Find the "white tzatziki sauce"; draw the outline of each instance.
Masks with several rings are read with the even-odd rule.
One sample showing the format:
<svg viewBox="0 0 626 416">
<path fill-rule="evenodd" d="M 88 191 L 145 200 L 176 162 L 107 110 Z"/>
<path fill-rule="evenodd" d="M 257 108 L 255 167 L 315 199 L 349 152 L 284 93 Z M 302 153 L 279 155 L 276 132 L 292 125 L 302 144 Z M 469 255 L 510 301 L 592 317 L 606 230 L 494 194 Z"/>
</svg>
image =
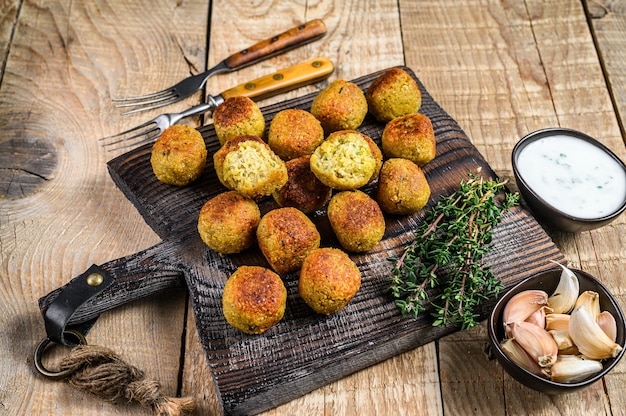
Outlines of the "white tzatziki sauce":
<svg viewBox="0 0 626 416">
<path fill-rule="evenodd" d="M 526 145 L 520 152 L 517 158 L 518 172 L 527 184 L 539 196 L 555 208 L 572 216 L 588 219 L 609 215 L 621 206 L 626 196 L 626 174 L 620 164 L 603 150 L 586 141 L 572 136 L 559 134 L 539 139 Z"/>
</svg>

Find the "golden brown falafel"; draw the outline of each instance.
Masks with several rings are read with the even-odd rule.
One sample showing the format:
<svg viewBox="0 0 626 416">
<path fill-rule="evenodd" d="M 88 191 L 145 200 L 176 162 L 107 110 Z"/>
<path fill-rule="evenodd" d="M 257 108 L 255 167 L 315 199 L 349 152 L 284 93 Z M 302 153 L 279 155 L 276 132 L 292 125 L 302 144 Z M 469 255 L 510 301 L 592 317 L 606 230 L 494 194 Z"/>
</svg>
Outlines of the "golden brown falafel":
<svg viewBox="0 0 626 416">
<path fill-rule="evenodd" d="M 367 101 L 363 92 L 358 85 L 338 78 L 317 94 L 312 103 L 310 112 L 320 121 L 326 135 L 339 130 L 353 130 L 361 125 L 368 111 Z"/>
<path fill-rule="evenodd" d="M 413 79 L 409 73 L 400 68 L 391 68 L 379 76 L 374 81 L 366 90 L 366 97 L 370 113 L 378 120 L 382 122 L 387 122 L 397 117 L 416 112 L 421 108 L 422 95 L 417 82 Z"/>
<path fill-rule="evenodd" d="M 238 136 L 257 136 L 263 138 L 265 131 L 265 120 L 261 111 L 257 104 L 250 98 L 243 96 L 234 96 L 226 99 L 222 104 L 217 107 L 213 113 L 213 124 L 220 144 L 224 144 L 228 139 Z"/>
<path fill-rule="evenodd" d="M 392 214 L 409 214 L 418 211 L 426 205 L 430 196 L 430 188 L 426 177 L 421 168 L 414 163 L 407 159 L 399 158 L 392 158 L 385 161 L 379 175 L 376 198 L 382 211 Z"/>
<path fill-rule="evenodd" d="M 287 291 L 279 275 L 268 269 L 257 266 L 240 266 L 228 279 L 225 285 L 222 297 L 223 314 L 229 324 L 247 334 L 260 334 L 279 322 L 283 318 L 286 307 Z"/>
<path fill-rule="evenodd" d="M 436 141 L 433 126 L 430 118 L 425 115 L 418 113 L 413 113 L 398 117 L 388 122 L 383 131 L 381 141 L 384 154 L 390 158 L 398 157 L 408 159 L 412 161 L 420 167 L 434 159 L 436 154 Z"/>
<path fill-rule="evenodd" d="M 217 195 L 206 202 L 201 209 L 197 227 L 201 238 L 208 247 L 221 254 L 229 254 L 238 253 L 252 246 L 256 241 L 256 232 L 261 216 L 258 205 L 252 199 L 245 197 L 236 191 L 228 191 Z"/>
<path fill-rule="evenodd" d="M 299 295 L 315 312 L 328 315 L 338 312 L 348 304 L 359 290 L 361 283 L 361 273 L 356 265 L 345 252 L 336 248 L 320 248 L 313 251 L 305 258 L 301 268 L 298 286 Z"/>
<path fill-rule="evenodd" d="M 311 169 L 317 178 L 326 185 L 337 190 L 348 190 L 360 188 L 369 182 L 375 175 L 378 162 L 373 155 L 369 142 L 364 138 L 362 133 L 352 130 L 342 130 L 330 134 L 327 138 L 311 155 L 310 163 Z"/>
<path fill-rule="evenodd" d="M 266 143 L 256 136 L 239 136 L 229 139 L 214 155 L 214 165 L 218 178 L 223 185 L 230 189 L 238 191 L 245 196 L 255 199 L 270 195 L 276 190 L 281 188 L 287 182 L 287 172 L 285 164 L 269 147 Z"/>
<path fill-rule="evenodd" d="M 332 189 L 321 182 L 310 169 L 310 156 L 306 155 L 285 162 L 288 174 L 287 183 L 281 188 L 273 193 L 274 200 L 282 207 L 294 207 L 307 214 L 322 208 L 330 198 L 332 193 Z"/>
<path fill-rule="evenodd" d="M 206 146 L 203 138 L 199 131 L 191 127 L 184 125 L 174 125 L 162 131 L 164 132 L 158 137 L 153 146 L 150 160 L 153 171 L 158 180 L 167 184 L 179 186 L 184 186 L 194 181 L 200 176 L 204 169 L 206 164 L 207 152 Z"/>
<path fill-rule="evenodd" d="M 359 190 L 352 191 L 342 191 L 333 196 L 328 206 L 327 215 L 332 228 L 342 247 L 346 250 L 352 252 L 364 252 L 373 248 L 383 237 L 385 230 L 385 218 L 377 202 L 365 193 Z"/>
<path fill-rule="evenodd" d="M 320 241 L 320 235 L 314 223 L 301 211 L 292 207 L 285 207 L 271 210 L 262 217 L 257 230 L 257 240 L 261 251 L 274 271 L 280 274 L 284 274 L 298 270 L 301 266 L 303 260 L 310 251 L 319 247 Z"/>
<path fill-rule="evenodd" d="M 267 139 L 268 144 L 276 154 L 284 160 L 289 160 L 302 156 L 311 154 L 324 140 L 324 131 L 319 121 L 310 113 L 301 109 L 288 109 L 279 112 L 272 119 L 268 130 Z"/>
</svg>

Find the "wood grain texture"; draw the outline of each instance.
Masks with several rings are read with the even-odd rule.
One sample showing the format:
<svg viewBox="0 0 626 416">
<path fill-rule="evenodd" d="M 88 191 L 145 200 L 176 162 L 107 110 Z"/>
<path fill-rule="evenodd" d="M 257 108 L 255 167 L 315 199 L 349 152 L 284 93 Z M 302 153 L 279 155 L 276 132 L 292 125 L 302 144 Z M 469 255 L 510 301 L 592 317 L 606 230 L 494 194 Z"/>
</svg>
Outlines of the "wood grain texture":
<svg viewBox="0 0 626 416">
<path fill-rule="evenodd" d="M 199 181 L 183 188 L 164 185 L 154 177 L 150 163 L 151 145 L 146 145 L 110 161 L 109 166 L 112 178 L 169 248 L 166 254 L 157 254 L 155 260 L 133 261 L 127 272 L 141 275 L 180 268 L 185 275 L 192 299 L 196 324 L 226 414 L 254 414 L 294 399 L 316 388 L 457 330 L 454 326 L 433 329 L 428 312 L 414 320 L 402 317 L 386 291 L 391 265 L 387 258 L 399 256 L 405 244 L 414 237 L 412 231 L 421 220 L 424 211 L 409 216 L 387 217 L 387 228 L 383 241 L 369 253 L 351 256 L 361 270 L 363 282 L 359 293 L 340 314 L 323 317 L 312 312 L 297 295 L 297 273 L 283 276 L 288 290 L 288 307 L 283 321 L 261 336 L 246 336 L 226 323 L 221 311 L 221 297 L 225 280 L 240 265 L 268 266 L 257 248 L 235 255 L 221 256 L 206 248 L 197 234 L 198 213 L 205 201 L 226 190 L 218 181 L 211 159 Z M 494 230 L 494 251 L 484 258 L 494 273 L 508 287 L 538 271 L 553 267 L 550 261 L 563 261 L 563 257 L 537 223 L 523 209 L 515 209 L 504 216 L 503 223 Z M 494 173 L 460 128 L 420 85 L 422 92 L 422 112 L 432 119 L 437 143 L 437 157 L 424 167 L 431 189 L 431 199 L 426 209 L 436 203 L 439 196 L 453 193 L 462 179 L 470 173 L 493 177 Z M 316 92 L 262 109 L 268 126 L 274 114 L 288 108 L 309 109 Z M 322 209 L 311 216 L 322 236 L 322 246 L 338 246 Z M 384 126 L 369 115 L 358 129 L 379 143 Z M 201 127 L 210 155 L 220 147 L 213 126 Z M 352 80 L 364 90 L 382 71 Z M 262 214 L 277 206 L 271 197 L 259 203 Z M 133 293 L 124 287 L 120 294 L 132 300 Z M 481 318 L 487 317 L 490 302 L 480 310 Z M 374 184 L 363 189 L 371 194 L 376 189 Z"/>
<path fill-rule="evenodd" d="M 56 158 L 55 169 L 34 188 L 0 199 L 0 351 L 0 415 L 111 415 L 147 414 L 138 407 L 108 404 L 35 375 L 29 356 L 44 333 L 36 299 L 96 263 L 103 263 L 153 246 L 161 241 L 109 178 L 104 163 L 121 152 L 108 153 L 93 142 L 100 137 L 126 129 L 157 115 L 158 111 L 121 117 L 108 99 L 158 90 L 202 69 L 239 49 L 307 20 L 323 18 L 330 31 L 318 42 L 234 74 L 213 77 L 206 91 L 211 94 L 316 55 L 329 56 L 337 65 L 336 77 L 351 79 L 402 63 L 414 69 L 439 104 L 458 122 L 498 176 L 512 178 L 509 154 L 515 141 L 530 130 L 557 125 L 578 128 L 598 138 L 624 158 L 623 112 L 619 97 L 623 97 L 623 4 L 614 0 L 513 0 L 411 1 L 263 0 L 236 7 L 229 1 L 137 1 L 131 4 L 121 0 L 72 1 L 5 0 L 0 7 L 0 41 L 3 63 L 0 86 L 0 146 L 11 161 L 12 150 L 5 143 L 20 141 L 20 147 L 52 148 Z M 571 396 L 547 397 L 524 387 L 504 374 L 496 362 L 484 359 L 479 353 L 487 338 L 483 326 L 471 331 L 454 333 L 355 373 L 269 411 L 268 415 L 305 414 L 347 415 L 394 414 L 524 414 L 533 415 L 624 414 L 625 363 L 621 363 L 602 382 Z M 195 396 L 199 415 L 222 413 L 185 290 L 173 289 L 103 314 L 89 335 L 89 341 L 111 347 L 164 383 L 167 393 Z M 625 306 L 626 225 L 623 216 L 605 229 L 574 235 L 546 229 L 569 263 L 597 275 Z M 177 111 L 201 101 L 201 93 L 167 109 Z M 267 100 L 264 105 L 303 95 L 301 90 Z M 29 184 L 26 174 L 12 179 L 13 190 Z M 458 365 L 460 358 L 448 354 L 463 354 L 476 365 Z M 196 117 L 184 122 L 196 126 L 205 122 Z M 492 386 L 480 382 L 494 376 Z M 34 162 L 28 170 L 41 173 Z M 63 356 L 63 349 L 50 355 Z M 318 85 L 303 90 L 312 93 Z"/>
</svg>

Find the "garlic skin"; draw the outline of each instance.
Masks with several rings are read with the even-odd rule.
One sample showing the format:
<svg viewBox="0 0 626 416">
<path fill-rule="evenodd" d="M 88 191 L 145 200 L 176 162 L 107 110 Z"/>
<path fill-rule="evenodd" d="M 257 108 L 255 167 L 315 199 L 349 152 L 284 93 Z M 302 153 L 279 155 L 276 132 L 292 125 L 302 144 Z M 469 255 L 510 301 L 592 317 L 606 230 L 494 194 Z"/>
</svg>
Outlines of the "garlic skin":
<svg viewBox="0 0 626 416">
<path fill-rule="evenodd" d="M 526 290 L 516 294 L 507 303 L 503 311 L 503 321 L 505 326 L 510 323 L 526 321 L 531 315 L 544 306 L 548 305 L 548 296 L 546 292 L 542 290 L 536 290 Z"/>
<path fill-rule="evenodd" d="M 529 316 L 525 321 L 528 322 L 532 323 L 542 328 L 544 328 L 546 324 L 546 314 L 550 312 L 551 310 L 548 306 L 543 306 Z"/>
<path fill-rule="evenodd" d="M 542 377 L 549 378 L 549 374 L 547 370 L 539 366 L 539 364 L 532 358 L 526 352 L 514 338 L 506 338 L 501 341 L 500 346 L 505 355 L 518 365 L 521 367 L 534 374 Z"/>
<path fill-rule="evenodd" d="M 585 306 L 587 310 L 591 315 L 594 321 L 601 312 L 600 303 L 600 297 L 598 293 L 594 291 L 586 291 L 581 293 L 577 299 L 574 307 Z"/>
<path fill-rule="evenodd" d="M 548 304 L 554 313 L 568 313 L 572 310 L 579 295 L 579 284 L 578 277 L 569 269 L 557 263 L 562 269 L 562 271 L 559 282 L 555 290 L 548 298 Z"/>
<path fill-rule="evenodd" d="M 614 316 L 608 311 L 603 311 L 596 317 L 596 321 L 603 331 L 611 340 L 615 342 L 617 338 L 617 324 Z"/>
<path fill-rule="evenodd" d="M 548 368 L 556 361 L 558 352 L 558 347 L 553 337 L 545 329 L 528 322 L 514 322 L 506 326 L 510 329 L 511 335 L 528 354 L 543 368 Z"/>
<path fill-rule="evenodd" d="M 574 342 L 582 354 L 589 358 L 598 360 L 615 357 L 621 352 L 622 347 L 610 338 L 602 329 L 585 306 L 577 306 L 571 314 L 568 330 L 571 338 Z"/>
<path fill-rule="evenodd" d="M 548 313 L 545 318 L 546 322 L 545 329 L 547 330 L 568 331 L 570 316 L 569 314 L 555 313 Z"/>
<path fill-rule="evenodd" d="M 566 383 L 575 383 L 586 379 L 602 371 L 603 367 L 602 362 L 577 355 L 559 355 L 558 360 L 551 366 L 551 380 L 555 382 Z"/>
<path fill-rule="evenodd" d="M 579 353 L 578 349 L 572 340 L 567 330 L 549 330 L 549 332 L 554 339 L 557 345 L 559 353 L 557 354 L 561 355 L 565 354 L 566 355 L 578 354 Z"/>
</svg>

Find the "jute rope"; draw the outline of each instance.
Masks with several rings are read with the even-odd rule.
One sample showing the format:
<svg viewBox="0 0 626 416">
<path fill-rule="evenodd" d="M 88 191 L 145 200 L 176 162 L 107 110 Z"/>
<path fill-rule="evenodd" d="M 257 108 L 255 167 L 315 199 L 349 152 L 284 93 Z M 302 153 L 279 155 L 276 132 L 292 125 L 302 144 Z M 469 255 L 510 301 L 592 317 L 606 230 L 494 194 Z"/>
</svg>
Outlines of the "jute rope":
<svg viewBox="0 0 626 416">
<path fill-rule="evenodd" d="M 60 365 L 61 369 L 71 371 L 67 381 L 76 388 L 97 396 L 107 401 L 113 402 L 124 399 L 128 402 L 136 401 L 144 407 L 152 409 L 157 416 L 182 416 L 191 412 L 194 408 L 194 402 L 192 398 L 176 398 L 166 397 L 161 393 L 159 381 L 147 379 L 142 371 L 127 363 L 111 350 L 104 347 L 92 345 L 79 345 L 71 350 L 70 354 L 64 358 Z"/>
</svg>

